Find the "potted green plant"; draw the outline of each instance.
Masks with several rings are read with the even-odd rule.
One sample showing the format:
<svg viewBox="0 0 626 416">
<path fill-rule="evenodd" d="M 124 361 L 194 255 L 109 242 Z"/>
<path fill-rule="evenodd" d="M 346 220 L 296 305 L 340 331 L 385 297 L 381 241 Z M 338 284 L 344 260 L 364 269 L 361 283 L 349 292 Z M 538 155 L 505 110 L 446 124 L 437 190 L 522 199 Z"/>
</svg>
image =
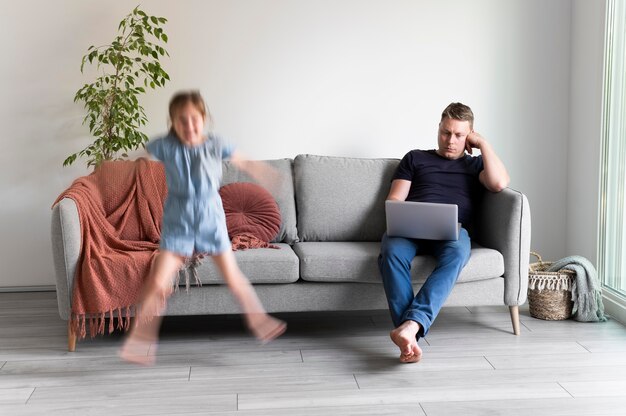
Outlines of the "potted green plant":
<svg viewBox="0 0 626 416">
<path fill-rule="evenodd" d="M 170 77 L 160 64 L 160 59 L 169 55 L 162 45 L 168 42 L 168 37 L 161 26 L 168 21 L 164 18 L 148 15 L 137 7 L 119 23 L 118 34 L 110 44 L 96 47 L 90 46 L 86 55 L 82 57 L 81 74 L 87 63 L 92 64 L 96 63 L 99 74 L 95 81 L 80 88 L 74 98 L 75 102 L 83 102 L 87 112 L 82 124 L 88 124 L 90 132 L 96 139 L 91 144 L 82 150 L 67 157 L 63 163 L 64 167 L 70 165 L 79 157 L 86 157 L 88 166 L 96 167 L 103 161 L 128 157 L 126 151 L 134 150 L 148 141 L 148 137 L 138 129 L 148 122 L 144 109 L 139 102 L 139 96 L 145 93 L 147 88 L 163 87 Z"/>
</svg>

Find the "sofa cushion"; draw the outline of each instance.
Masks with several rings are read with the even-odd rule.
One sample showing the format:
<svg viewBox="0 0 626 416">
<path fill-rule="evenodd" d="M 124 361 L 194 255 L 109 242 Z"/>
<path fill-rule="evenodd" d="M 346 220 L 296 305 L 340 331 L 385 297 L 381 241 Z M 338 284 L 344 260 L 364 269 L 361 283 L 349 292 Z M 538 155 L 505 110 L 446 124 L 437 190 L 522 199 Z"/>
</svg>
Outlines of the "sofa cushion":
<svg viewBox="0 0 626 416">
<path fill-rule="evenodd" d="M 284 178 L 278 190 L 271 190 L 272 194 L 276 201 L 280 210 L 282 222 L 278 234 L 272 241 L 275 242 L 284 242 L 290 244 L 298 240 L 298 235 L 296 227 L 296 211 L 293 182 L 292 165 L 293 159 L 277 159 L 264 161 L 279 172 Z M 222 185 L 237 182 L 250 182 L 255 183 L 257 182 L 246 173 L 240 170 L 231 161 L 223 161 L 223 170 Z"/>
<path fill-rule="evenodd" d="M 293 247 L 300 260 L 300 272 L 303 280 L 314 282 L 381 282 L 380 274 L 378 269 L 377 258 L 380 251 L 380 243 L 372 242 L 298 242 Z"/>
<path fill-rule="evenodd" d="M 234 253 L 240 269 L 252 283 L 291 283 L 297 281 L 299 277 L 299 261 L 293 250 L 288 244 L 278 243 L 279 249 L 265 248 L 237 251 Z M 209 256 L 201 260 L 201 265 L 197 268 L 198 276 L 202 284 L 225 284 L 221 274 Z M 185 282 L 181 280 L 180 284 L 184 285 Z"/>
<path fill-rule="evenodd" d="M 294 250 L 300 259 L 300 273 L 303 280 L 319 282 L 350 282 L 381 283 L 381 279 L 377 261 L 380 250 L 380 243 L 370 242 L 299 242 L 294 245 Z M 482 247 L 473 242 L 470 260 L 459 277 L 458 282 L 465 282 L 482 280 L 502 276 L 504 272 L 504 261 L 502 256 L 498 251 Z M 412 279 L 416 282 L 424 281 L 436 266 L 433 256 L 421 255 L 414 258 L 412 262 Z"/>
<path fill-rule="evenodd" d="M 225 213 L 228 232 L 231 239 L 239 235 L 248 234 L 264 242 L 268 242 L 276 236 L 280 228 L 281 220 L 280 211 L 272 195 L 262 186 L 248 182 L 236 182 L 222 186 L 219 191 Z"/>
<path fill-rule="evenodd" d="M 399 162 L 397 159 L 375 159 L 298 155 L 294 161 L 294 174 L 296 193 L 298 232 L 301 241 L 380 241 L 385 229 L 385 218 L 384 201 L 389 191 L 393 174 Z"/>
</svg>

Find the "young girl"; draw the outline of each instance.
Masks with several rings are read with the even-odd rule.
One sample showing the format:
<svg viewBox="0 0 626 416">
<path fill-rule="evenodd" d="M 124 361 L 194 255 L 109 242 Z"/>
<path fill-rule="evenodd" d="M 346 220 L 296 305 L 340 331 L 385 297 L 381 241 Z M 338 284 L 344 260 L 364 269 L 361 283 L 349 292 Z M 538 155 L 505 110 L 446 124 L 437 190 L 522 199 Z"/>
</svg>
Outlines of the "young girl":
<svg viewBox="0 0 626 416">
<path fill-rule="evenodd" d="M 198 91 L 177 93 L 170 102 L 169 111 L 171 126 L 169 135 L 152 141 L 147 146 L 147 151 L 164 163 L 168 194 L 164 207 L 161 234 L 160 249 L 153 263 L 140 298 L 140 306 L 133 326 L 120 351 L 120 356 L 125 360 L 141 364 L 153 364 L 156 355 L 149 345 L 157 341 L 165 299 L 171 294 L 173 278 L 183 264 L 185 258 L 197 253 L 205 253 L 211 255 L 222 274 L 226 283 L 241 306 L 248 328 L 261 342 L 267 342 L 281 335 L 286 330 L 286 323 L 267 315 L 252 286 L 240 270 L 233 254 L 226 226 L 225 215 L 218 191 L 220 184 L 222 159 L 229 159 L 239 168 L 244 170 L 268 186 L 272 186 L 271 169 L 260 162 L 244 161 L 215 135 L 203 133 L 207 116 L 206 106 Z"/>
</svg>

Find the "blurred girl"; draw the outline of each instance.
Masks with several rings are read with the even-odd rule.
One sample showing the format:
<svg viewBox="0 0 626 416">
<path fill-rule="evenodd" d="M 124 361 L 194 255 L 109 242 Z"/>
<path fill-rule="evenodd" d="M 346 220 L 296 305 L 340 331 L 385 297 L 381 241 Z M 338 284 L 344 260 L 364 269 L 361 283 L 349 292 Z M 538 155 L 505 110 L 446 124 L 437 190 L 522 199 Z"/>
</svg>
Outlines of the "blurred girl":
<svg viewBox="0 0 626 416">
<path fill-rule="evenodd" d="M 221 272 L 226 283 L 240 305 L 248 328 L 260 342 L 267 342 L 281 335 L 286 329 L 286 323 L 267 315 L 252 286 L 237 265 L 228 235 L 222 203 L 218 192 L 221 178 L 223 159 L 229 159 L 239 168 L 271 187 L 276 178 L 271 168 L 259 162 L 245 161 L 215 135 L 204 131 L 207 120 L 207 110 L 203 99 L 197 91 L 177 93 L 170 101 L 169 110 L 171 128 L 167 136 L 150 141 L 146 150 L 164 164 L 168 193 L 164 207 L 161 234 L 160 249 L 153 262 L 150 273 L 144 285 L 136 318 L 120 352 L 121 359 L 142 364 L 153 364 L 156 354 L 149 346 L 158 340 L 162 312 L 165 308 L 165 301 L 173 289 L 173 278 L 183 264 L 185 259 L 196 253 L 209 254 Z"/>
</svg>

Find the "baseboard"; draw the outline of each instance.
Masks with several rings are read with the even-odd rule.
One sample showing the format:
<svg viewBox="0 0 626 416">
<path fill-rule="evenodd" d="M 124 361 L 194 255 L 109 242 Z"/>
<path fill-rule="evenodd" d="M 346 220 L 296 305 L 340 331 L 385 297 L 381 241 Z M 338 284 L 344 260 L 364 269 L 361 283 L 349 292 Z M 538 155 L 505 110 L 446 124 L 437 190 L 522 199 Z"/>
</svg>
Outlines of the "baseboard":
<svg viewBox="0 0 626 416">
<path fill-rule="evenodd" d="M 605 313 L 609 315 L 614 319 L 621 323 L 626 325 L 626 299 L 619 295 L 605 289 L 603 291 L 603 301 L 605 309 Z"/>
<path fill-rule="evenodd" d="M 26 286 L 4 287 L 0 287 L 0 293 L 26 292 L 52 292 L 56 290 L 56 286 L 50 285 L 52 286 Z"/>
</svg>

